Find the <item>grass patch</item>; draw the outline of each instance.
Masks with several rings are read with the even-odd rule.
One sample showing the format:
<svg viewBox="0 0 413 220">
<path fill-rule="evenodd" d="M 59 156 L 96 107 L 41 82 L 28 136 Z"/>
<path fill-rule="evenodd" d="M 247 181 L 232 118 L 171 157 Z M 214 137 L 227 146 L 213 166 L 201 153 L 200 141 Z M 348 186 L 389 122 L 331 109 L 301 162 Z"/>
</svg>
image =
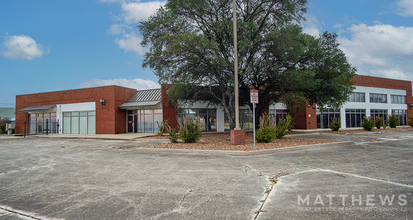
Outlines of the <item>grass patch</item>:
<svg viewBox="0 0 413 220">
<path fill-rule="evenodd" d="M 61 148 L 67 148 L 65 146 L 61 146 Z"/>
<path fill-rule="evenodd" d="M 111 147 L 114 149 L 122 149 L 123 150 L 133 148 L 130 146 L 126 147 Z"/>
</svg>

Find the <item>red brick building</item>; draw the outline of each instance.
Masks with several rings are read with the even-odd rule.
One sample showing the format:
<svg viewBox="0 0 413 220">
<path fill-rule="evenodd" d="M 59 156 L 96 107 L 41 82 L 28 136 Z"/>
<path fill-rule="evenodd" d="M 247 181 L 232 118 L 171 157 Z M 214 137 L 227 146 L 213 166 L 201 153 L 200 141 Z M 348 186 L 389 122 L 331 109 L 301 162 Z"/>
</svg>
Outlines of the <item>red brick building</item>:
<svg viewBox="0 0 413 220">
<path fill-rule="evenodd" d="M 413 115 L 412 108 L 412 85 L 411 81 L 400 80 L 358 75 L 353 78 L 355 89 L 352 93 L 365 98 L 350 100 L 346 103 L 338 110 L 324 114 L 324 122 L 328 122 L 323 124 L 323 119 L 319 119 L 323 116 L 323 112 L 318 112 L 315 105 L 305 107 L 307 108 L 297 114 L 295 128 L 304 129 L 309 129 L 326 128 L 332 116 L 341 119 L 342 128 L 355 127 L 360 127 L 360 123 L 365 115 L 368 117 L 383 116 L 386 114 L 395 114 L 399 117 L 400 125 L 407 125 L 407 119 Z M 356 111 L 354 123 L 350 120 L 353 114 L 352 110 Z M 384 97 L 382 100 L 375 100 L 376 95 Z M 396 97 L 402 99 L 396 101 Z"/>
<path fill-rule="evenodd" d="M 201 101 L 188 105 L 184 105 L 178 112 L 171 103 L 166 92 L 168 87 L 163 85 L 160 89 L 138 90 L 117 86 L 105 86 L 100 87 L 40 93 L 16 96 L 16 133 L 40 134 L 44 133 L 91 134 L 114 134 L 131 132 L 138 133 L 153 133 L 157 131 L 157 123 L 168 120 L 169 125 L 173 127 L 177 126 L 176 116 L 186 115 L 200 118 L 201 131 L 228 131 L 230 126 L 221 106 L 209 106 Z M 395 114 L 399 117 L 400 125 L 405 125 L 412 114 L 412 87 L 410 81 L 397 80 L 357 75 L 353 78 L 355 89 L 348 101 L 339 109 L 331 109 L 321 112 L 313 105 L 298 113 L 296 117 L 295 128 L 302 129 L 309 129 L 326 128 L 332 117 L 341 118 L 342 128 L 351 127 L 359 127 L 363 117 L 387 116 L 389 114 Z M 252 111 L 247 107 L 240 107 L 240 128 L 247 130 L 252 129 Z M 286 115 L 286 107 L 279 103 L 269 106 L 268 111 L 274 117 L 282 117 Z"/>
<path fill-rule="evenodd" d="M 20 134 L 24 132 L 24 122 L 26 122 L 26 133 L 45 133 L 46 127 L 50 128 L 48 132 L 59 133 L 57 129 L 62 129 L 62 122 L 65 116 L 59 116 L 56 112 L 62 105 L 68 107 L 65 113 L 72 112 L 90 112 L 91 119 L 94 111 L 95 123 L 95 132 L 91 133 L 102 134 L 109 134 L 126 133 L 126 111 L 118 108 L 122 104 L 126 102 L 137 90 L 116 86 L 99 87 L 51 92 L 22 95 L 16 96 L 16 133 Z M 104 103 L 100 103 L 101 98 Z M 84 117 L 79 117 L 79 121 Z M 49 122 L 46 124 L 46 119 Z M 30 127 L 33 130 L 30 132 Z"/>
</svg>

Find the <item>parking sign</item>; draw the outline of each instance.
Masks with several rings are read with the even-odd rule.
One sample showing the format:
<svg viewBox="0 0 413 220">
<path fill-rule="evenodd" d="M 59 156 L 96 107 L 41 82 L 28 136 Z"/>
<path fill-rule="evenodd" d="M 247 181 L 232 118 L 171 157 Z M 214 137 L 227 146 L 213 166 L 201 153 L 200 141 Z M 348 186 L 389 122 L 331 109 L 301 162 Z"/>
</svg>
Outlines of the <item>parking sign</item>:
<svg viewBox="0 0 413 220">
<path fill-rule="evenodd" d="M 257 104 L 258 102 L 258 90 L 250 90 L 251 103 L 253 103 Z"/>
</svg>

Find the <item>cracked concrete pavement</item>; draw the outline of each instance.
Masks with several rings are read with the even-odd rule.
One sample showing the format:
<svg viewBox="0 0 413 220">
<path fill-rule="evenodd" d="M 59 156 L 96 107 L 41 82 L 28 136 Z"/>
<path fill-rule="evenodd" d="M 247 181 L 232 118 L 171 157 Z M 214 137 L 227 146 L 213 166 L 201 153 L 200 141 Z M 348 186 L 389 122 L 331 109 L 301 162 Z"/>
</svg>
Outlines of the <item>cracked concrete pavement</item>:
<svg viewBox="0 0 413 220">
<path fill-rule="evenodd" d="M 357 142 L 357 143 L 321 145 L 317 147 L 297 147 L 264 151 L 249 157 L 243 152 L 220 152 L 181 150 L 149 149 L 142 147 L 152 142 L 146 138 L 145 143 L 132 141 L 22 138 L 0 138 L 0 219 L 24 219 L 30 216 L 40 219 L 239 219 L 350 219 L 410 219 L 413 211 L 413 159 L 413 131 L 392 132 L 359 134 L 355 135 L 305 134 L 307 138 L 337 139 Z M 381 204 L 386 195 L 388 199 L 394 198 L 392 203 Z M 269 179 L 275 176 L 279 177 L 276 184 Z"/>
</svg>

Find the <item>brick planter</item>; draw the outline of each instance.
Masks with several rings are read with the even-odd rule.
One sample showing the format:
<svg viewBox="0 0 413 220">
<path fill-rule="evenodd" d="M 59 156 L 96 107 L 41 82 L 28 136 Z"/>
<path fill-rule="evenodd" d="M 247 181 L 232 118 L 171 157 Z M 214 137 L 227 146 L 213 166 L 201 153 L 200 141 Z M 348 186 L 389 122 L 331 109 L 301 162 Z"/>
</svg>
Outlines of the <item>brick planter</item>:
<svg viewBox="0 0 413 220">
<path fill-rule="evenodd" d="M 233 145 L 245 145 L 245 130 L 231 130 L 230 133 L 230 143 Z"/>
</svg>

